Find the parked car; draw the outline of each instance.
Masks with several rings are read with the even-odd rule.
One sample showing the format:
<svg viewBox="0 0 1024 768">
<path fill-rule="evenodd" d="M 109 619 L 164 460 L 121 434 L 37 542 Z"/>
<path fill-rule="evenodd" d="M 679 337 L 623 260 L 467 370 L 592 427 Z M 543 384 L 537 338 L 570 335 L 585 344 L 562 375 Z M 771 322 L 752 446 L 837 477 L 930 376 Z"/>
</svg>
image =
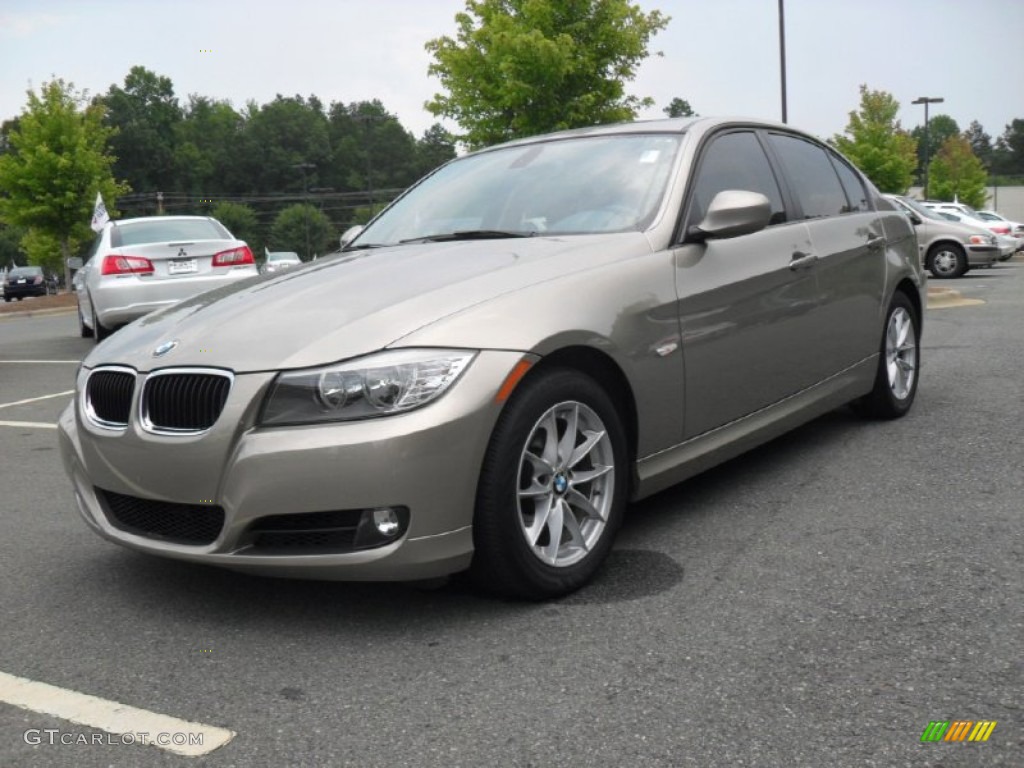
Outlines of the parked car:
<svg viewBox="0 0 1024 768">
<path fill-rule="evenodd" d="M 266 251 L 266 259 L 261 269 L 262 274 L 272 274 L 296 266 L 301 265 L 302 261 L 296 252 L 272 252 Z"/>
<path fill-rule="evenodd" d="M 1011 228 L 1010 235 L 1014 237 L 1018 240 L 1018 250 L 1024 250 L 1024 223 L 1017 222 L 1009 220 L 994 211 L 988 210 L 977 210 L 978 216 L 988 222 L 1000 222 Z"/>
<path fill-rule="evenodd" d="M 209 217 L 187 216 L 158 216 L 110 221 L 99 232 L 92 245 L 86 262 L 73 281 L 77 299 L 80 335 L 101 341 L 118 328 L 160 308 L 164 308 L 208 290 L 219 288 L 258 274 L 252 252 L 244 241 L 238 240 L 218 221 Z"/>
<path fill-rule="evenodd" d="M 610 550 L 628 500 L 643 498 L 848 402 L 872 417 L 896 418 L 910 410 L 918 382 L 925 281 L 913 227 L 853 166 L 826 144 L 783 124 L 700 118 L 601 126 L 517 141 L 454 159 L 407 191 L 350 241 L 340 256 L 311 263 L 282 279 L 244 284 L 179 303 L 125 329 L 89 354 L 78 373 L 74 403 L 58 419 L 61 453 L 86 524 L 105 539 L 152 554 L 258 573 L 310 578 L 412 580 L 469 570 L 477 583 L 499 594 L 536 599 L 567 593 L 589 581 Z"/>
<path fill-rule="evenodd" d="M 982 231 L 993 232 L 982 221 L 962 213 L 945 210 L 931 209 L 935 213 L 947 220 Z M 998 261 L 1005 261 L 1012 257 L 1018 247 L 1018 240 L 1009 235 L 992 233 L 1000 250 Z"/>
<path fill-rule="evenodd" d="M 15 299 L 21 300 L 27 296 L 45 296 L 47 291 L 42 268 L 37 266 L 14 267 L 6 273 L 3 283 L 3 298 L 7 303 Z"/>
<path fill-rule="evenodd" d="M 933 210 L 906 196 L 888 194 L 884 196 L 891 201 L 911 219 L 917 232 L 918 243 L 923 265 L 934 277 L 942 279 L 960 277 L 973 267 L 990 266 L 1001 258 L 1002 250 L 995 235 L 982 227 L 961 223 L 954 219 L 954 215 Z"/>
<path fill-rule="evenodd" d="M 1013 229 L 1008 223 L 988 220 L 983 217 L 974 209 L 962 203 L 935 201 L 923 201 L 922 205 L 931 209 L 955 215 L 962 221 L 966 218 L 998 235 L 1011 235 Z"/>
</svg>

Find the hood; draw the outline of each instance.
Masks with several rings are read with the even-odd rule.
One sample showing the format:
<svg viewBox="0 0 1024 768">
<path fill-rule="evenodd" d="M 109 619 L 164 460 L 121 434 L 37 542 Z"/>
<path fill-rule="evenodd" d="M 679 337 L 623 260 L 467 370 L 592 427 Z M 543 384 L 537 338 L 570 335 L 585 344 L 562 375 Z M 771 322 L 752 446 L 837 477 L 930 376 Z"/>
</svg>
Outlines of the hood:
<svg viewBox="0 0 1024 768">
<path fill-rule="evenodd" d="M 604 263 L 651 251 L 646 237 L 640 233 L 605 235 L 411 244 L 343 254 L 272 275 L 259 276 L 217 289 L 144 317 L 110 336 L 85 359 L 85 366 L 116 363 L 143 371 L 174 366 L 212 366 L 228 368 L 238 373 L 309 367 L 347 359 L 386 347 L 402 337 L 451 314 L 496 297 Z M 158 357 L 154 354 L 157 348 L 171 348 Z"/>
</svg>

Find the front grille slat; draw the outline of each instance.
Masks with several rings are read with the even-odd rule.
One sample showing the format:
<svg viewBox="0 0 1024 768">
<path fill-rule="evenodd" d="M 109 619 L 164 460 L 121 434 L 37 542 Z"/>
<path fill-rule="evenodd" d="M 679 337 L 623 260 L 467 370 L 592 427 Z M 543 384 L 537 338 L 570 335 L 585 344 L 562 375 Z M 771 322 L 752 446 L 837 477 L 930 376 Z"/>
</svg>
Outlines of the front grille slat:
<svg viewBox="0 0 1024 768">
<path fill-rule="evenodd" d="M 225 514 L 222 507 L 211 504 L 186 504 L 148 499 L 121 494 L 97 488 L 97 496 L 101 501 L 111 524 L 123 531 L 149 538 L 187 545 L 208 545 L 216 540 L 224 526 Z"/>
<path fill-rule="evenodd" d="M 142 395 L 143 426 L 152 431 L 178 433 L 192 433 L 205 431 L 213 426 L 223 410 L 233 381 L 227 373 L 194 370 L 190 371 L 163 371 L 152 374 L 146 382 Z"/>
</svg>

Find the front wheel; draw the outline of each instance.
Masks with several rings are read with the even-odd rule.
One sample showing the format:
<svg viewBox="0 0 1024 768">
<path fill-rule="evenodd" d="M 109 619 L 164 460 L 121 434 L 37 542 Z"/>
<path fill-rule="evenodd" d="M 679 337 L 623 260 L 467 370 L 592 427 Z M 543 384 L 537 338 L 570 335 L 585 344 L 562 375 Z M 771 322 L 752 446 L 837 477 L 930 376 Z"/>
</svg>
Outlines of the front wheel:
<svg viewBox="0 0 1024 768">
<path fill-rule="evenodd" d="M 953 243 L 941 243 L 934 246 L 929 252 L 926 262 L 926 267 L 935 278 L 942 279 L 960 277 L 968 271 L 969 266 L 967 257 L 963 248 Z"/>
<path fill-rule="evenodd" d="M 920 357 L 920 322 L 913 304 L 903 292 L 895 294 L 888 310 L 874 386 L 869 394 L 855 403 L 856 409 L 864 415 L 876 418 L 889 419 L 903 417 L 910 409 L 916 394 Z"/>
<path fill-rule="evenodd" d="M 475 581 L 492 592 L 516 598 L 543 599 L 571 593 L 590 580 L 610 551 L 625 508 L 628 477 L 626 441 L 620 417 L 606 392 L 588 376 L 570 369 L 552 369 L 523 382 L 510 399 L 495 428 L 485 458 L 478 490 L 473 533 L 475 550 L 471 571 Z"/>
</svg>

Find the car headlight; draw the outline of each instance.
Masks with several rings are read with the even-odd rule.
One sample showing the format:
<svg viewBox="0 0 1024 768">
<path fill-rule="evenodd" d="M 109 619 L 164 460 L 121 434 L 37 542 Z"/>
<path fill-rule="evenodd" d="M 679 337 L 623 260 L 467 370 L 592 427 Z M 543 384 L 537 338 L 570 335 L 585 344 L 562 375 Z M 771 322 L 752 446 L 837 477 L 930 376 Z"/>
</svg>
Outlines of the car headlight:
<svg viewBox="0 0 1024 768">
<path fill-rule="evenodd" d="M 992 244 L 996 243 L 996 238 L 992 236 L 972 235 L 969 238 L 969 244 L 979 245 Z"/>
<path fill-rule="evenodd" d="M 264 425 L 289 425 L 358 420 L 406 412 L 436 400 L 456 381 L 475 356 L 476 351 L 447 349 L 403 349 L 385 351 L 345 362 L 315 369 L 284 372 L 278 375 L 265 402 L 260 422 Z"/>
</svg>

